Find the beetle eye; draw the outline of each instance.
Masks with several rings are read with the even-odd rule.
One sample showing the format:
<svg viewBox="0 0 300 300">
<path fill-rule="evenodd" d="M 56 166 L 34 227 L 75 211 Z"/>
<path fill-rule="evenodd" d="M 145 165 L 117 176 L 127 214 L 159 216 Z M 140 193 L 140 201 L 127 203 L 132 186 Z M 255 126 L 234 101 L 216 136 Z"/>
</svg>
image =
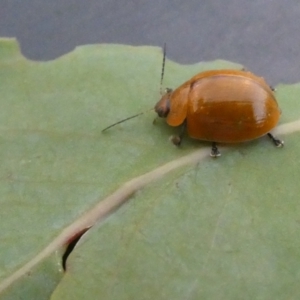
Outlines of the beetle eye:
<svg viewBox="0 0 300 300">
<path fill-rule="evenodd" d="M 168 114 L 170 109 L 169 108 L 168 106 L 164 107 L 158 107 L 156 110 L 157 113 L 159 117 L 163 118 L 167 117 Z"/>
<path fill-rule="evenodd" d="M 163 118 L 167 117 L 168 114 L 170 110 L 170 104 L 169 95 L 165 95 L 157 104 L 156 103 L 155 110 L 159 117 Z"/>
</svg>

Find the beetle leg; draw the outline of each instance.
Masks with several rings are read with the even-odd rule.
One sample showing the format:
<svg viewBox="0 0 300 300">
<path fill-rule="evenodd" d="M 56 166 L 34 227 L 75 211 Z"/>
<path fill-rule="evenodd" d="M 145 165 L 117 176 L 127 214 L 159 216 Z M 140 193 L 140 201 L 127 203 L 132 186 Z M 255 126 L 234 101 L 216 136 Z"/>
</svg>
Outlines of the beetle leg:
<svg viewBox="0 0 300 300">
<path fill-rule="evenodd" d="M 176 146 L 180 146 L 182 139 L 179 137 L 181 136 L 175 135 L 170 137 L 172 138 L 170 139 L 172 143 Z"/>
<path fill-rule="evenodd" d="M 214 143 L 213 141 L 212 146 L 210 156 L 214 158 L 221 156 L 221 154 L 218 149 L 215 141 Z"/>
<path fill-rule="evenodd" d="M 179 135 L 173 136 L 171 138 L 172 143 L 176 146 L 180 146 L 186 129 L 186 119 L 182 124 L 180 130 Z"/>
<path fill-rule="evenodd" d="M 267 134 L 268 136 L 272 141 L 276 147 L 283 147 L 284 145 L 284 141 L 277 139 L 270 133 Z"/>
</svg>

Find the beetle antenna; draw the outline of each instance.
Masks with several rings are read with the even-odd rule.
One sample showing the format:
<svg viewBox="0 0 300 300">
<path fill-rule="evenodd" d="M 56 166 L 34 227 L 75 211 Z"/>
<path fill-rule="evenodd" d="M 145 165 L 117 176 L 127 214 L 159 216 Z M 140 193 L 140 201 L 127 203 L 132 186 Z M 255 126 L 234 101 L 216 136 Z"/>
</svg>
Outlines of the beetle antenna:
<svg viewBox="0 0 300 300">
<path fill-rule="evenodd" d="M 111 125 L 110 125 L 102 130 L 102 132 L 103 132 L 114 126 L 124 122 L 126 121 L 134 118 L 144 114 L 149 111 L 153 110 L 155 108 L 150 108 L 152 109 L 142 112 L 141 112 L 137 114 L 126 118 L 115 123 Z"/>
<path fill-rule="evenodd" d="M 166 51 L 166 43 L 164 43 L 163 51 L 163 55 L 162 68 L 161 73 L 160 88 L 160 92 L 161 96 L 163 94 L 162 87 L 163 80 L 164 74 L 165 65 Z"/>
<path fill-rule="evenodd" d="M 160 89 L 160 93 L 161 95 L 163 94 L 162 87 L 163 80 L 164 74 L 165 65 L 166 53 L 166 43 L 164 43 L 163 52 L 162 70 L 161 71 Z M 124 119 L 117 122 L 111 125 L 110 125 L 102 130 L 102 132 L 103 132 L 109 129 L 114 126 L 139 116 L 149 111 L 154 110 L 154 108 L 151 109 L 137 114 Z"/>
</svg>

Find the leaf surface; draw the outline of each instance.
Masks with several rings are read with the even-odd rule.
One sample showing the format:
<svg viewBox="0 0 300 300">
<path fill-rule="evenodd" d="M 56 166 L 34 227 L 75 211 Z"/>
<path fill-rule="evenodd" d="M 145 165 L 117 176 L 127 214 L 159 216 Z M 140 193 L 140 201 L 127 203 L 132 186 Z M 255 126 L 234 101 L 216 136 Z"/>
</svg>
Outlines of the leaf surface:
<svg viewBox="0 0 300 300">
<path fill-rule="evenodd" d="M 115 45 L 92 45 L 79 47 L 70 53 L 50 62 L 34 62 L 23 58 L 15 40 L 0 39 L 0 84 L 1 100 L 0 123 L 1 145 L 1 175 L 0 292 L 0 299 L 85 299 L 187 299 L 296 299 L 300 296 L 299 213 L 299 154 L 300 84 L 277 86 L 277 98 L 283 113 L 277 134 L 285 140 L 284 149 L 276 149 L 266 137 L 248 143 L 221 148 L 222 158 L 214 160 L 209 157 L 210 144 L 186 138 L 181 148 L 172 147 L 168 136 L 177 133 L 177 129 L 168 127 L 163 120 L 156 120 L 153 110 L 101 133 L 102 129 L 117 121 L 153 107 L 160 97 L 159 88 L 162 54 L 159 48 Z M 242 68 L 237 64 L 219 61 L 183 66 L 167 60 L 163 86 L 176 87 L 195 74 L 207 69 Z M 93 226 L 82 238 L 67 260 L 67 271 L 63 272 L 61 262 L 65 246 L 79 230 Z"/>
</svg>

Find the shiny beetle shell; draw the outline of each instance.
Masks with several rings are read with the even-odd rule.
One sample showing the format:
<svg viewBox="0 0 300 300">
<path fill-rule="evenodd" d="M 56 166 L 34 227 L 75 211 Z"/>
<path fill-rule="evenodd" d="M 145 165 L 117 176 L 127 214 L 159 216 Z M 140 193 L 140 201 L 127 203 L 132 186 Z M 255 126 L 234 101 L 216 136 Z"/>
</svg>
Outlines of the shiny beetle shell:
<svg viewBox="0 0 300 300">
<path fill-rule="evenodd" d="M 160 117 L 165 117 L 167 122 L 171 126 L 178 126 L 186 122 L 187 132 L 192 138 L 214 142 L 233 143 L 243 142 L 255 139 L 265 135 L 277 125 L 281 113 L 274 95 L 273 91 L 263 78 L 257 76 L 249 72 L 237 70 L 213 70 L 200 73 L 196 75 L 173 91 L 167 90 L 155 107 L 155 110 Z"/>
</svg>

